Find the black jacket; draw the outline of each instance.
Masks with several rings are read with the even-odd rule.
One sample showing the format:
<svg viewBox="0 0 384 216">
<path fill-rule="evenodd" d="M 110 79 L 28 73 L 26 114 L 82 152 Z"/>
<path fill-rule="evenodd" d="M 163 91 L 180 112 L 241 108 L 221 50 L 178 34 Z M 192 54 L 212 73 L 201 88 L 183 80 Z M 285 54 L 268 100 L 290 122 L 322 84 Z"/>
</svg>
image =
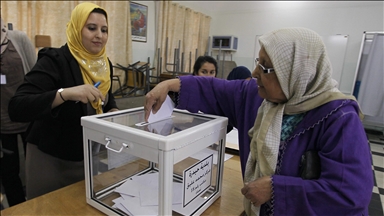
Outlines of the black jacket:
<svg viewBox="0 0 384 216">
<path fill-rule="evenodd" d="M 71 87 L 84 84 L 81 72 L 77 62 L 70 52 L 68 46 L 66 44 L 60 48 L 45 48 L 39 51 L 37 63 L 30 72 L 26 74 L 24 82 L 18 89 L 9 104 L 9 114 L 12 121 L 25 122 L 31 122 L 28 132 L 27 140 L 29 143 L 36 144 L 41 151 L 64 160 L 77 161 L 83 160 L 83 141 L 81 121 L 81 117 L 87 115 L 87 104 L 77 103 L 74 101 L 67 101 L 53 109 L 51 107 L 58 89 Z M 117 108 L 114 98 L 110 88 L 108 101 L 104 108 L 104 113 L 113 108 Z M 111 79 L 112 81 L 113 70 L 111 61 L 110 63 Z"/>
</svg>

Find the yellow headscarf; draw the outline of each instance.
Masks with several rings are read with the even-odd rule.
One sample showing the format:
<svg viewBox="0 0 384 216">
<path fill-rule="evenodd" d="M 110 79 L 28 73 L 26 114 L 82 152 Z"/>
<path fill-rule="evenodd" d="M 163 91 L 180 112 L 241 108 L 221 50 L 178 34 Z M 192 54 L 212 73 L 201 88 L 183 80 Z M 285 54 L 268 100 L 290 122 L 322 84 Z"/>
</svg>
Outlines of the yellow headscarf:
<svg viewBox="0 0 384 216">
<path fill-rule="evenodd" d="M 82 43 L 82 36 L 81 32 L 92 10 L 99 8 L 105 11 L 102 7 L 92 3 L 86 2 L 78 5 L 73 9 L 70 20 L 67 24 L 66 34 L 67 36 L 67 43 L 70 51 L 79 64 L 82 74 L 83 79 L 85 84 L 93 84 L 100 81 L 101 83 L 98 88 L 104 96 L 107 94 L 111 84 L 110 79 L 110 66 L 106 55 L 106 51 L 105 46 L 99 53 L 95 55 L 88 52 Z M 95 102 L 91 102 L 92 107 L 95 109 L 97 114 L 103 113 L 102 108 L 101 100 Z"/>
</svg>

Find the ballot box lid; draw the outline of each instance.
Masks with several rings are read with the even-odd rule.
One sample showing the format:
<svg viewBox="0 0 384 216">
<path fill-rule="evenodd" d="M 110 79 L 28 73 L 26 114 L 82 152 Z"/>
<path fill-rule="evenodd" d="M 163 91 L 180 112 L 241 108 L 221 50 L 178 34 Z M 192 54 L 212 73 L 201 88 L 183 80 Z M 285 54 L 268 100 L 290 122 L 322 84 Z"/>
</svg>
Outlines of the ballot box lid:
<svg viewBox="0 0 384 216">
<path fill-rule="evenodd" d="M 118 124 L 122 126 L 133 128 L 160 135 L 165 136 L 171 135 L 199 125 L 210 121 L 216 119 L 210 116 L 198 114 L 194 114 L 179 110 L 175 109 L 171 116 L 159 121 L 154 122 L 150 123 L 144 122 L 144 109 L 131 109 L 122 112 L 120 111 L 115 114 L 109 115 L 100 115 L 97 119 Z"/>
</svg>

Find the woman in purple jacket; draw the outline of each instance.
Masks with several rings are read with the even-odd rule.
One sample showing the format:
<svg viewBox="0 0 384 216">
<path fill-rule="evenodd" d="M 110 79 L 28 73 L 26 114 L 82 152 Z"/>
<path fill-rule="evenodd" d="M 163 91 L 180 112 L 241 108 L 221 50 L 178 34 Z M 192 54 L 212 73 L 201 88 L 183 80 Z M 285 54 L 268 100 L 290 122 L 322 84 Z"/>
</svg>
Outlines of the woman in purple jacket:
<svg viewBox="0 0 384 216">
<path fill-rule="evenodd" d="M 319 35 L 311 30 L 303 28 L 286 28 L 273 31 L 260 37 L 259 42 L 261 46 L 256 67 L 252 74 L 255 79 L 249 81 L 241 80 L 230 81 L 212 78 L 185 76 L 162 82 L 146 95 L 145 111 L 147 119 L 150 111 L 157 112 L 169 91 L 179 92 L 178 108 L 195 112 L 199 110 L 205 113 L 226 116 L 239 130 L 240 157 L 242 162 L 247 160 L 244 175 L 244 187 L 240 190 L 244 196 L 244 206 L 246 215 L 367 215 L 373 186 L 373 178 L 369 145 L 361 120 L 359 107 L 354 97 L 344 95 L 336 88 L 337 84 L 331 77 L 332 69 L 324 44 Z M 305 163 L 313 159 L 314 163 Z M 248 155 L 247 148 L 251 149 Z M 308 160 L 308 155 L 313 155 Z"/>
</svg>

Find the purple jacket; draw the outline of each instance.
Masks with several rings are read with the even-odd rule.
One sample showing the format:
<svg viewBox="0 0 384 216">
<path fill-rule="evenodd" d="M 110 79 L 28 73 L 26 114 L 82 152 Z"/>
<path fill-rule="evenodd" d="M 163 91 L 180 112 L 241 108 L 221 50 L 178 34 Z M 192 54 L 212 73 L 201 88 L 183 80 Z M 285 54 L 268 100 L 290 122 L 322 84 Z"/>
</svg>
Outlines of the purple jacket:
<svg viewBox="0 0 384 216">
<path fill-rule="evenodd" d="M 338 100 L 326 104 L 308 112 L 302 121 L 297 125 L 290 138 L 282 143 L 276 173 L 273 177 L 274 205 L 274 215 L 368 215 L 368 209 L 373 187 L 373 175 L 371 165 L 371 158 L 368 140 L 358 114 L 358 106 L 356 102 L 348 100 Z M 245 171 L 245 163 L 248 157 L 250 139 L 247 132 L 254 124 L 258 109 L 263 99 L 258 96 L 258 90 L 255 80 L 238 80 L 230 81 L 212 78 L 192 76 L 180 76 L 181 88 L 179 94 L 178 108 L 194 112 L 201 111 L 208 114 L 213 114 L 228 117 L 230 123 L 239 130 L 239 148 L 242 171 Z M 299 169 L 301 156 L 307 150 L 318 150 L 321 162 L 321 177 L 316 180 L 304 180 L 299 177 Z"/>
</svg>

